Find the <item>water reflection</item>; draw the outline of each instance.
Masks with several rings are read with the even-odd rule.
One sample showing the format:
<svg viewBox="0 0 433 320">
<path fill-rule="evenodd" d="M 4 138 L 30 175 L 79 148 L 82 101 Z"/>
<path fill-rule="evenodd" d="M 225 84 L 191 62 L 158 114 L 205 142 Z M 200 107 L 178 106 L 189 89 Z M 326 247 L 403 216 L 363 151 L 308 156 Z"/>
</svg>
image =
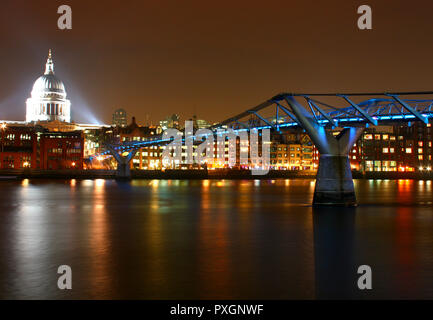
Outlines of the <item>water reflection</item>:
<svg viewBox="0 0 433 320">
<path fill-rule="evenodd" d="M 112 251 L 109 227 L 110 227 L 107 215 L 106 206 L 105 180 L 98 179 L 94 181 L 93 203 L 89 213 L 90 217 L 88 234 L 89 240 L 89 251 L 88 256 L 91 257 L 90 262 L 89 274 L 90 284 L 90 292 L 93 298 L 104 297 L 113 285 L 111 258 Z"/>
<path fill-rule="evenodd" d="M 324 208 L 318 209 L 314 208 L 313 213 L 315 264 L 315 271 L 316 297 L 319 299 L 334 299 L 355 298 L 358 291 L 355 286 L 357 277 L 356 278 L 357 267 L 354 260 L 355 246 L 355 225 L 356 209 L 352 208 Z"/>
<path fill-rule="evenodd" d="M 0 298 L 53 298 L 210 299 L 255 299 L 412 298 L 433 298 L 433 222 L 431 181 L 394 180 L 364 180 L 354 181 L 360 205 L 356 208 L 313 209 L 310 204 L 313 196 L 314 180 L 137 180 L 129 181 L 89 180 L 24 180 L 19 182 L 6 182 L 1 185 L 0 202 Z M 57 288 L 57 266 L 67 264 L 73 268 L 74 292 L 60 292 Z M 357 268 L 364 263 L 373 268 L 373 291 L 363 293 L 357 289 Z"/>
</svg>

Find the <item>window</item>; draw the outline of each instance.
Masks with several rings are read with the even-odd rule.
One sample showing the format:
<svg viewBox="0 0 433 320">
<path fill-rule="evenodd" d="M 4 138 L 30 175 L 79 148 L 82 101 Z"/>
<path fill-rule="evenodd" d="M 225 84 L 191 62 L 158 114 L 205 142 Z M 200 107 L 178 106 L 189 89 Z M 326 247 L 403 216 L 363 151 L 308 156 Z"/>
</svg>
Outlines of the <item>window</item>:
<svg viewBox="0 0 433 320">
<path fill-rule="evenodd" d="M 372 135 L 370 134 L 366 134 L 365 136 L 364 134 L 364 139 L 367 140 L 372 140 Z"/>
<path fill-rule="evenodd" d="M 412 148 L 406 148 L 406 153 L 410 153 L 408 154 L 412 153 Z"/>
<path fill-rule="evenodd" d="M 14 168 L 14 157 L 12 156 L 5 156 L 3 159 L 3 168 Z"/>
<path fill-rule="evenodd" d="M 31 140 L 31 136 L 28 134 L 21 134 L 20 137 L 21 140 Z"/>
<path fill-rule="evenodd" d="M 383 153 L 389 153 L 389 148 L 383 148 Z"/>
<path fill-rule="evenodd" d="M 21 168 L 29 168 L 31 165 L 31 156 L 25 156 L 21 157 Z"/>
<path fill-rule="evenodd" d="M 365 168 L 366 171 L 373 171 L 373 161 L 366 161 Z"/>
</svg>

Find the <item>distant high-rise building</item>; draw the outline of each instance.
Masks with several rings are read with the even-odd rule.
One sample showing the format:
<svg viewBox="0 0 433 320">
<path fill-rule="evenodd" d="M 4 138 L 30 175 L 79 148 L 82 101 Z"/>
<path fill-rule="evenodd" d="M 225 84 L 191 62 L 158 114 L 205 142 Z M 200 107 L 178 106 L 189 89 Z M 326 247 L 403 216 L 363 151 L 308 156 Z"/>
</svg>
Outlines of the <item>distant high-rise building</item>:
<svg viewBox="0 0 433 320">
<path fill-rule="evenodd" d="M 207 128 L 211 126 L 207 121 L 202 119 L 198 119 L 196 115 L 194 115 L 192 120 L 194 123 L 194 127 L 198 129 L 202 129 Z"/>
<path fill-rule="evenodd" d="M 127 114 L 125 110 L 121 108 L 114 111 L 112 118 L 112 125 L 115 126 L 122 127 L 126 127 L 127 125 Z"/>
<path fill-rule="evenodd" d="M 162 129 L 162 130 L 166 130 L 168 128 L 173 128 L 178 129 L 179 127 L 179 122 L 180 118 L 179 115 L 175 114 L 172 115 L 160 121 L 160 125 Z"/>
</svg>

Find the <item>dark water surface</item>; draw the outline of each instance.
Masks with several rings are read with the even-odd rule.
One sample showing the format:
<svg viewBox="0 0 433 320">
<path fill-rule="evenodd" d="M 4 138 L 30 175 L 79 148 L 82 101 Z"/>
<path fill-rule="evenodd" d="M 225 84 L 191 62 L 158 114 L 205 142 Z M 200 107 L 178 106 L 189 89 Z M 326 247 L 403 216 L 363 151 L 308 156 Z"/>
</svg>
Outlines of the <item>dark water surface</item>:
<svg viewBox="0 0 433 320">
<path fill-rule="evenodd" d="M 217 181 L 141 180 L 126 182 L 91 180 L 25 180 L 0 182 L 0 298 L 39 299 L 73 298 L 92 299 L 124 298 L 142 299 L 248 299 L 383 298 L 433 298 L 433 194 L 431 181 L 398 180 L 355 181 L 359 204 L 358 208 L 313 209 L 311 205 L 315 181 L 307 180 L 244 181 Z M 373 273 L 373 290 L 366 292 L 357 289 L 357 267 L 364 264 L 371 266 Z M 58 265 L 70 265 L 73 273 L 73 289 L 68 292 L 57 289 Z"/>
</svg>

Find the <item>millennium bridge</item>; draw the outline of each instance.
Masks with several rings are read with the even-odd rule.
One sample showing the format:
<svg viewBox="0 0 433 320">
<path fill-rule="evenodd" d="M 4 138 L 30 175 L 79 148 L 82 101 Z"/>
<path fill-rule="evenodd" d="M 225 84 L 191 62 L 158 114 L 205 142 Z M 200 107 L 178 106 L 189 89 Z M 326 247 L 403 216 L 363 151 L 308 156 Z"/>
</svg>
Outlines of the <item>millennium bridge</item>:
<svg viewBox="0 0 433 320">
<path fill-rule="evenodd" d="M 400 92 L 388 93 L 348 93 L 344 94 L 334 93 L 281 93 L 252 108 L 225 120 L 209 128 L 214 132 L 223 129 L 243 130 L 262 129 L 269 129 L 275 132 L 280 132 L 292 127 L 302 127 L 320 152 L 320 157 L 316 180 L 313 205 L 317 206 L 324 205 L 356 205 L 356 199 L 349 158 L 349 152 L 366 127 L 381 125 L 404 124 L 409 126 L 415 121 L 420 121 L 427 125 L 433 116 L 433 92 Z M 144 140 L 105 145 L 106 149 L 98 155 L 112 155 L 118 163 L 117 174 L 120 178 L 130 177 L 130 162 L 140 148 L 155 145 L 165 145 L 174 139 L 163 139 L 161 134 Z M 332 134 L 331 129 L 342 128 L 337 137 Z M 125 152 L 129 152 L 127 156 L 122 156 Z"/>
</svg>

